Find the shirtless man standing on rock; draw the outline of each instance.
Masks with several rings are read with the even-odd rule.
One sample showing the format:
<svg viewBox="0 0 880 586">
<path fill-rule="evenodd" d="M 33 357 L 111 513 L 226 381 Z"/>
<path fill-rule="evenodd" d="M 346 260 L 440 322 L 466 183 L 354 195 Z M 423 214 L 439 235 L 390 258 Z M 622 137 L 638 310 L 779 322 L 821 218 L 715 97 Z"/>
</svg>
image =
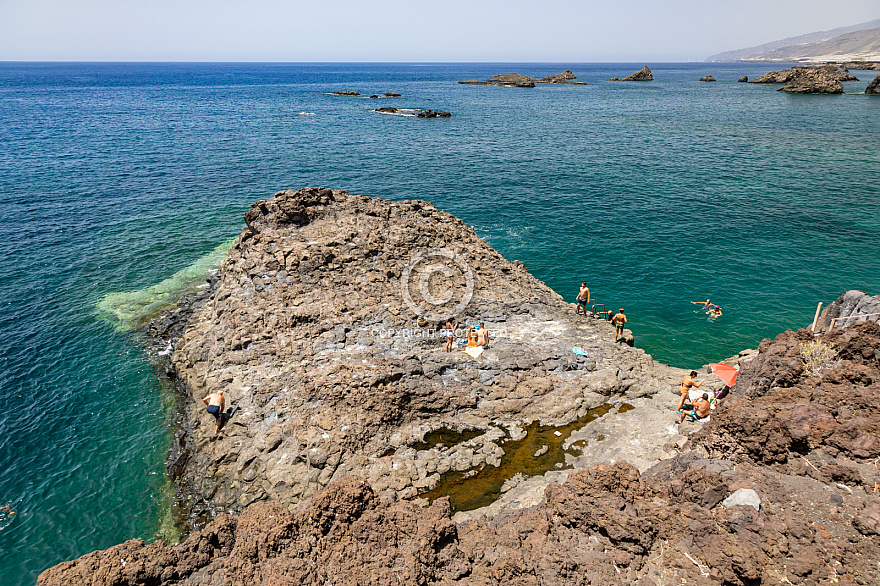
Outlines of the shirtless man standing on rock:
<svg viewBox="0 0 880 586">
<path fill-rule="evenodd" d="M 583 314 L 587 316 L 587 305 L 590 300 L 590 291 L 586 284 L 586 280 L 581 285 L 577 299 L 576 314 L 579 314 L 581 309 L 583 310 Z"/>
<path fill-rule="evenodd" d="M 222 415 L 225 407 L 225 398 L 222 391 L 218 391 L 207 396 L 202 400 L 207 406 L 206 411 L 215 417 L 216 421 L 215 435 L 219 434 L 219 431 L 223 421 Z"/>
<path fill-rule="evenodd" d="M 620 308 L 619 313 L 612 318 L 612 322 L 615 327 L 615 341 L 616 343 L 619 339 L 623 339 L 623 333 L 624 327 L 627 322 L 627 318 L 624 314 L 624 308 Z"/>
</svg>

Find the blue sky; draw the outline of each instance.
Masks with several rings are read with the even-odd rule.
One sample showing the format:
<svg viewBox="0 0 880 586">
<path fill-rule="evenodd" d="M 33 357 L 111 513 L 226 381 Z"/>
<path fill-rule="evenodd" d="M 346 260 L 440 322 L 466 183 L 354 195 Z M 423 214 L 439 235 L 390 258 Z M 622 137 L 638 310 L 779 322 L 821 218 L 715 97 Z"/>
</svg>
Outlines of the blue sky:
<svg viewBox="0 0 880 586">
<path fill-rule="evenodd" d="M 0 0 L 0 60 L 199 61 L 505 61 L 569 62 L 701 60 L 714 53 L 751 46 L 792 36 L 856 24 L 880 17 L 878 0 L 741 0 L 736 2 L 711 0 L 541 0 L 448 0 L 444 2 L 324 0 L 306 2 L 289 0 Z"/>
</svg>

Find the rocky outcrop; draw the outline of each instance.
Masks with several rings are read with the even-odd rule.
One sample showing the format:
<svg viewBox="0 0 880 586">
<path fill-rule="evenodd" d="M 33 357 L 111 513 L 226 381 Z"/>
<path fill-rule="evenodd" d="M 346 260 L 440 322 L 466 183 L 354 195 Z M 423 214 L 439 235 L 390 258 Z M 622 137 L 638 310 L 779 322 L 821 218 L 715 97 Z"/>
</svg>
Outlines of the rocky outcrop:
<svg viewBox="0 0 880 586">
<path fill-rule="evenodd" d="M 440 111 L 415 109 L 400 109 L 392 107 L 381 107 L 372 111 L 379 113 L 424 118 L 450 117 L 452 113 Z"/>
<path fill-rule="evenodd" d="M 441 498 L 428 507 L 398 500 L 392 491 L 376 492 L 362 478 L 346 477 L 335 481 L 293 512 L 278 503 L 253 503 L 238 517 L 222 514 L 179 546 L 132 541 L 48 569 L 39 576 L 37 586 L 115 585 L 287 584 L 308 586 L 325 584 L 420 585 L 587 584 L 591 585 L 662 584 L 722 584 L 742 586 L 765 583 L 810 584 L 825 583 L 873 584 L 876 577 L 880 508 L 871 491 L 856 484 L 828 484 L 811 477 L 783 474 L 747 464 L 707 458 L 691 452 L 665 461 L 642 474 L 628 463 L 602 464 L 573 474 L 563 483 L 548 486 L 539 505 L 529 509 L 460 524 L 451 521 L 448 501 Z"/>
<path fill-rule="evenodd" d="M 824 333 L 832 324 L 833 319 L 835 327 L 846 327 L 862 321 L 880 321 L 880 295 L 870 296 L 863 291 L 851 290 L 846 292 L 825 308 L 817 321 L 816 330 Z"/>
<path fill-rule="evenodd" d="M 190 402 L 169 464 L 193 516 L 238 510 L 259 499 L 295 504 L 341 476 L 359 474 L 378 490 L 393 489 L 403 497 L 413 497 L 447 479 L 500 465 L 508 448 L 530 436 L 528 425 L 566 426 L 586 418 L 591 411 L 629 392 L 652 394 L 671 387 L 683 372 L 655 363 L 639 349 L 614 343 L 612 326 L 603 320 L 574 315 L 573 306 L 528 273 L 522 263 L 506 261 L 462 222 L 424 202 L 393 202 L 324 189 L 286 191 L 256 204 L 245 216 L 246 225 L 220 269 L 216 291 L 193 315 L 172 356 L 172 366 Z M 451 314 L 468 326 L 483 322 L 492 336 L 488 349 L 475 358 L 461 351 L 445 352 L 444 321 Z M 200 398 L 221 389 L 239 410 L 216 438 Z M 547 462 L 548 469 L 584 467 L 590 463 L 575 457 L 582 446 L 565 446 Z M 572 347 L 582 347 L 586 355 L 573 354 Z"/>
<path fill-rule="evenodd" d="M 722 457 L 734 461 L 773 466 L 775 470 L 798 475 L 809 475 L 823 482 L 861 483 L 878 475 L 873 463 L 880 455 L 880 415 L 875 407 L 880 403 L 880 327 L 876 322 L 862 322 L 817 338 L 807 330 L 781 333 L 775 340 L 762 342 L 759 356 L 740 372 L 736 393 L 722 411 L 713 416 L 713 425 L 704 427 L 689 439 L 689 447 L 702 449 L 712 457 Z M 816 344 L 829 351 L 814 360 Z"/>
<path fill-rule="evenodd" d="M 578 85 L 587 85 L 586 83 L 573 81 L 576 78 L 570 69 L 568 69 L 559 74 L 554 74 L 538 79 L 516 73 L 504 74 L 492 77 L 487 80 L 471 80 L 459 81 L 458 84 L 477 85 L 492 85 L 506 87 L 535 87 L 535 83 Z"/>
<path fill-rule="evenodd" d="M 711 75 L 707 75 L 699 79 L 699 81 L 704 82 L 716 82 L 715 78 Z"/>
<path fill-rule="evenodd" d="M 546 76 L 535 82 L 538 83 L 559 84 L 574 85 L 588 85 L 585 83 L 571 81 L 577 79 L 574 75 L 571 70 L 567 69 L 563 73 Z"/>
<path fill-rule="evenodd" d="M 356 91 L 345 90 L 344 91 L 329 92 L 328 95 L 346 96 L 357 97 L 366 97 L 375 99 L 378 98 L 401 97 L 401 94 L 394 92 L 389 92 L 382 94 L 363 95 Z"/>
<path fill-rule="evenodd" d="M 736 81 L 743 83 L 750 81 L 749 80 L 748 76 L 745 75 L 743 76 Z"/>
<path fill-rule="evenodd" d="M 609 81 L 653 81 L 653 76 L 651 71 L 646 65 L 642 69 L 626 77 L 622 78 L 613 77 Z"/>
<path fill-rule="evenodd" d="M 843 65 L 837 64 L 829 64 L 820 66 L 812 65 L 800 65 L 787 69 L 770 72 L 761 76 L 750 82 L 757 84 L 787 84 L 801 77 L 810 77 L 817 76 L 823 79 L 834 80 L 839 82 L 848 81 L 859 81 Z"/>
<path fill-rule="evenodd" d="M 511 73 L 494 76 L 486 80 L 471 80 L 459 81 L 458 84 L 477 85 L 491 85 L 505 87 L 535 87 L 535 80 L 530 77 L 516 73 Z"/>
<path fill-rule="evenodd" d="M 866 94 L 871 94 L 876 95 L 880 94 L 880 75 L 879 75 L 871 82 L 870 82 L 865 91 Z"/>
<path fill-rule="evenodd" d="M 785 93 L 808 94 L 839 94 L 843 93 L 843 86 L 834 70 L 821 68 L 819 69 L 804 69 L 796 71 L 785 86 L 776 91 Z"/>
<path fill-rule="evenodd" d="M 876 61 L 849 61 L 841 64 L 849 70 L 880 71 L 880 62 Z"/>
</svg>

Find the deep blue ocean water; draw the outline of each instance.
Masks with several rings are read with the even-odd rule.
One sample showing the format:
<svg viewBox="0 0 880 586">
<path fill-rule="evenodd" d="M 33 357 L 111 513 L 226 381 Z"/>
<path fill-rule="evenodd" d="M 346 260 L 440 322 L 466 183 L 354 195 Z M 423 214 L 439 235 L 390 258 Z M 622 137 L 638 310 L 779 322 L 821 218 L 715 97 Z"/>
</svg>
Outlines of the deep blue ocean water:
<svg viewBox="0 0 880 586">
<path fill-rule="evenodd" d="M 722 359 L 791 327 L 809 325 L 818 301 L 830 302 L 848 288 L 879 294 L 880 188 L 880 96 L 795 96 L 734 80 L 780 68 L 765 65 L 649 63 L 656 80 L 649 83 L 607 83 L 642 67 L 636 64 L 135 64 L 0 63 L 0 362 L 0 505 L 9 503 L 17 514 L 0 516 L 0 584 L 32 584 L 42 568 L 135 537 L 151 540 L 167 517 L 168 501 L 163 464 L 169 444 L 168 405 L 138 340 L 97 308 L 109 294 L 138 290 L 127 307 L 133 314 L 161 303 L 161 293 L 183 288 L 216 248 L 237 235 L 250 204 L 281 189 L 316 185 L 394 199 L 425 199 L 462 218 L 507 258 L 522 260 L 533 274 L 573 302 L 580 282 L 586 279 L 595 298 L 612 308 L 625 307 L 638 344 L 658 360 L 689 368 Z M 526 89 L 458 85 L 454 82 L 514 71 L 538 77 L 570 68 L 590 86 L 542 86 Z M 414 119 L 370 113 L 377 105 L 452 111 L 450 119 Z M 337 89 L 371 94 L 398 91 L 404 97 L 380 101 L 324 95 Z M 711 297 L 725 313 L 713 323 L 688 302 Z M 846 83 L 847 92 L 862 92 L 874 74 L 855 72 L 863 81 Z M 695 81 L 709 72 L 718 83 Z"/>
</svg>

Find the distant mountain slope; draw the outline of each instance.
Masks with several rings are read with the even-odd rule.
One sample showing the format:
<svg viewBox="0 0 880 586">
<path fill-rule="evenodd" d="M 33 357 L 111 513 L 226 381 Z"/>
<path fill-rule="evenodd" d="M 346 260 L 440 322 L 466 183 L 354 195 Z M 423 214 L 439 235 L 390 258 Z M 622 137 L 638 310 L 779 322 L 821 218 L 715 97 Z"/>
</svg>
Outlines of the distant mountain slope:
<svg viewBox="0 0 880 586">
<path fill-rule="evenodd" d="M 830 45 L 820 50 L 820 52 L 809 54 L 803 54 L 802 48 L 808 45 L 817 45 L 856 33 L 880 27 L 880 18 L 871 21 L 847 27 L 842 27 L 788 38 L 748 48 L 724 52 L 709 57 L 704 61 L 771 60 L 792 60 L 803 59 L 835 51 L 834 47 Z M 791 49 L 793 53 L 800 53 L 803 55 L 795 58 L 789 57 L 785 49 Z M 850 48 L 854 50 L 850 40 L 843 40 Z M 773 57 L 765 56 L 772 53 Z"/>
</svg>

